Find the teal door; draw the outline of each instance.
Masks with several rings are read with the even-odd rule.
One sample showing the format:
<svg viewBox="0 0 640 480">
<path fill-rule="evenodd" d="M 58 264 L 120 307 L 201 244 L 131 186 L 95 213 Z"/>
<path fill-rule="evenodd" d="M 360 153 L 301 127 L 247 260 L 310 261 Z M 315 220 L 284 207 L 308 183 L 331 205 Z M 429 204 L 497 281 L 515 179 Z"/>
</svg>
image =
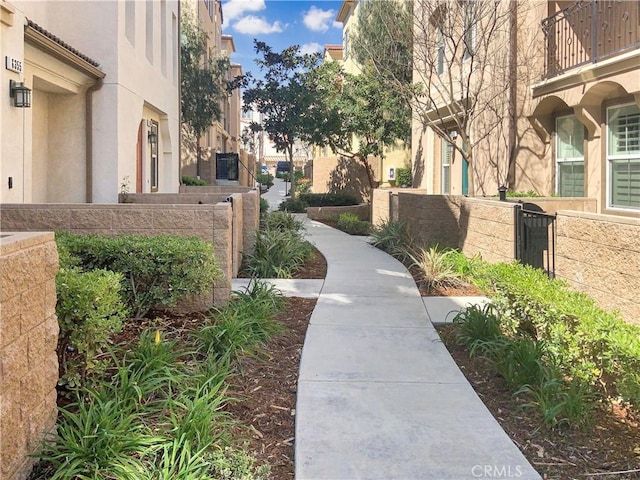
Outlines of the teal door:
<svg viewBox="0 0 640 480">
<path fill-rule="evenodd" d="M 469 165 L 467 160 L 466 159 L 462 159 L 462 194 L 464 195 L 468 195 L 468 169 Z"/>
</svg>

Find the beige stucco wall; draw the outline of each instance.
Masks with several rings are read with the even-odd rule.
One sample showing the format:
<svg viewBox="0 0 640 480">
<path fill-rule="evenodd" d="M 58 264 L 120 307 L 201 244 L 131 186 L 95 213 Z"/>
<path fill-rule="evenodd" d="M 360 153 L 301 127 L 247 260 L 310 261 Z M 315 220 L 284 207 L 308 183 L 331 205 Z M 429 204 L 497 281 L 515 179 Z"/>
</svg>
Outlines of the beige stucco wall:
<svg viewBox="0 0 640 480">
<path fill-rule="evenodd" d="M 0 107 L 1 136 L 0 147 L 0 166 L 3 180 L 0 184 L 2 202 L 85 202 L 87 197 L 94 202 L 116 202 L 121 185 L 128 180 L 131 191 L 135 191 L 138 129 L 142 123 L 142 191 L 150 191 L 150 159 L 147 119 L 159 124 L 159 191 L 176 192 L 179 184 L 178 1 L 148 2 L 85 2 L 80 9 L 75 1 L 16 0 L 2 4 L 12 6 L 11 21 L 0 24 L 2 54 L 24 61 L 23 74 L 17 74 L 4 69 L 0 73 L 1 92 L 8 98 L 8 79 L 22 81 L 33 90 L 32 108 L 18 109 L 5 102 Z M 90 104 L 86 102 L 87 89 L 96 83 L 94 79 L 24 41 L 25 18 L 29 19 L 100 64 L 100 69 L 105 74 L 104 83 L 91 97 Z M 87 182 L 87 162 L 86 127 L 89 108 L 91 112 L 91 130 L 92 174 Z M 9 190 L 6 179 L 10 175 L 14 180 L 14 187 Z"/>
<path fill-rule="evenodd" d="M 637 293 L 640 289 L 640 218 L 627 218 L 616 216 L 564 211 L 559 211 L 557 222 L 557 247 L 556 272 L 558 277 L 567 281 L 575 288 L 586 293 L 593 298 L 603 307 L 609 309 L 618 309 L 627 321 L 640 325 L 640 303 Z"/>
<path fill-rule="evenodd" d="M 313 159 L 312 188 L 313 193 L 345 193 L 355 195 L 359 202 L 369 198 L 369 182 L 364 165 L 360 162 L 342 157 L 326 157 Z M 369 160 L 372 168 L 374 178 L 380 178 L 380 160 L 373 158 Z"/>
<path fill-rule="evenodd" d="M 232 208 L 230 203 L 219 203 L 214 205 L 170 205 L 116 204 L 111 205 L 69 204 L 4 204 L 0 206 L 0 229 L 10 231 L 27 231 L 60 230 L 80 234 L 101 234 L 110 235 L 129 234 L 150 235 L 163 234 L 190 237 L 194 236 L 214 245 L 214 256 L 225 277 L 214 286 L 210 295 L 205 295 L 197 303 L 198 307 L 207 308 L 213 304 L 225 304 L 229 297 L 233 275 L 232 244 Z"/>
<path fill-rule="evenodd" d="M 55 314 L 56 298 L 55 276 L 58 269 L 58 256 L 53 233 L 20 233 L 3 231 L 0 241 L 0 425 L 0 478 L 8 480 L 25 480 L 36 460 L 27 456 L 38 450 L 45 435 L 53 431 L 57 416 L 57 396 L 55 387 L 58 379 L 58 362 L 56 351 L 59 328 Z"/>
</svg>

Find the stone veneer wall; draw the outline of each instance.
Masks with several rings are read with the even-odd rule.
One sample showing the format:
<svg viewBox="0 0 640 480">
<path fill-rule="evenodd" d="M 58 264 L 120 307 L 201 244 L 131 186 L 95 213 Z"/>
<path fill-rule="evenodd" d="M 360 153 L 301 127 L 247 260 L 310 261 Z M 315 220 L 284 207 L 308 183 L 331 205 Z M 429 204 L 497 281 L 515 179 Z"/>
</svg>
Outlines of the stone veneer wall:
<svg viewBox="0 0 640 480">
<path fill-rule="evenodd" d="M 372 212 L 373 223 L 377 225 L 388 219 L 395 221 L 400 220 L 404 221 L 415 236 L 424 243 L 433 242 L 446 247 L 459 248 L 467 255 L 472 256 L 478 253 L 489 262 L 508 261 L 514 258 L 515 247 L 514 240 L 514 203 L 444 195 L 426 195 L 424 190 L 408 189 L 391 189 L 389 190 L 374 190 Z"/>
<path fill-rule="evenodd" d="M 236 276 L 241 265 L 243 253 L 252 251 L 254 245 L 256 233 L 259 227 L 260 215 L 260 195 L 258 190 L 234 187 L 240 192 L 232 193 L 213 193 L 207 190 L 213 188 L 218 189 L 223 187 L 190 187 L 185 193 L 173 194 L 169 193 L 163 194 L 154 193 L 150 194 L 120 194 L 120 203 L 139 204 L 172 205 L 192 204 L 213 204 L 233 199 L 231 203 L 233 208 L 233 232 L 232 236 L 233 246 L 233 261 L 232 275 Z M 205 191 L 196 191 L 200 189 Z"/>
<path fill-rule="evenodd" d="M 584 292 L 596 300 L 603 308 L 618 309 L 626 321 L 640 325 L 640 299 L 638 295 L 640 288 L 640 218 L 636 218 L 577 212 L 559 211 L 557 221 L 556 271 L 557 277 L 567 281 L 576 289 Z"/>
<path fill-rule="evenodd" d="M 1 280 L 0 301 L 0 478 L 7 480 L 23 480 L 27 478 L 35 461 L 27 456 L 37 450 L 46 433 L 53 431 L 57 416 L 55 387 L 58 379 L 58 362 L 56 350 L 59 329 L 55 313 L 56 299 L 55 277 L 58 269 L 58 256 L 53 233 L 13 233 L 3 229 L 0 241 L 0 276 Z"/>
<path fill-rule="evenodd" d="M 6 204 L 0 205 L 0 230 L 27 231 L 60 230 L 80 234 L 104 234 L 108 235 L 131 234 L 153 235 L 164 234 L 189 237 L 194 236 L 213 243 L 216 260 L 225 277 L 214 286 L 212 294 L 193 301 L 193 308 L 205 308 L 213 303 L 222 304 L 227 303 L 231 289 L 231 280 L 233 276 L 232 231 L 232 203 L 219 203 L 214 205 L 157 205 L 135 204 Z"/>
<path fill-rule="evenodd" d="M 594 201 L 570 199 L 565 203 L 560 199 L 551 199 L 547 202 L 537 199 L 523 199 L 539 205 L 551 212 L 568 204 L 586 211 L 557 211 L 556 276 L 567 281 L 575 288 L 586 293 L 597 301 L 601 307 L 612 310 L 618 309 L 625 320 L 640 325 L 640 302 L 636 293 L 640 290 L 640 219 L 636 218 L 590 213 Z M 388 219 L 405 221 L 414 234 L 423 241 L 432 241 L 444 246 L 459 248 L 469 256 L 480 253 L 483 259 L 490 262 L 511 261 L 515 258 L 514 209 L 517 201 L 500 202 L 496 200 L 453 196 L 427 195 L 421 190 L 379 190 L 373 191 L 372 218 L 377 225 Z"/>
</svg>

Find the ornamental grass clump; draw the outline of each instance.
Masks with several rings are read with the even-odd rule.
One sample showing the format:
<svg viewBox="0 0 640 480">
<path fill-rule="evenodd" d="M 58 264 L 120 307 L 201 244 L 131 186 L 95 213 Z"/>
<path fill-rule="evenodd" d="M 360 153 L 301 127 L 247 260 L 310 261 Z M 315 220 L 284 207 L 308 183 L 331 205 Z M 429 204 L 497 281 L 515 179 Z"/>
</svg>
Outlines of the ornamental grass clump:
<svg viewBox="0 0 640 480">
<path fill-rule="evenodd" d="M 246 292 L 236 295 L 229 305 L 213 315 L 208 325 L 217 325 L 220 319 L 228 319 L 224 328 L 216 330 L 224 349 L 214 351 L 198 340 L 198 333 L 187 335 L 153 329 L 144 331 L 136 345 L 124 344 L 112 346 L 110 354 L 106 356 L 109 364 L 91 384 L 77 391 L 77 398 L 62 409 L 55 434 L 47 438 L 37 456 L 44 461 L 39 467 L 41 477 L 57 480 L 76 478 L 147 480 L 151 479 L 178 480 L 234 479 L 263 480 L 269 479 L 269 465 L 257 466 L 255 461 L 245 450 L 232 445 L 234 426 L 224 407 L 232 400 L 227 393 L 228 380 L 238 365 L 235 361 L 242 352 L 256 352 L 259 344 L 280 328 L 274 319 L 283 306 L 283 299 L 270 287 L 258 282 Z M 226 328 L 233 324 L 234 334 L 229 336 Z"/>
<path fill-rule="evenodd" d="M 310 243 L 304 239 L 304 229 L 302 223 L 286 212 L 272 212 L 266 216 L 263 227 L 256 235 L 253 252 L 245 255 L 245 261 L 244 272 L 252 278 L 289 278 L 303 266 L 305 262 L 313 257 L 313 249 Z"/>
</svg>

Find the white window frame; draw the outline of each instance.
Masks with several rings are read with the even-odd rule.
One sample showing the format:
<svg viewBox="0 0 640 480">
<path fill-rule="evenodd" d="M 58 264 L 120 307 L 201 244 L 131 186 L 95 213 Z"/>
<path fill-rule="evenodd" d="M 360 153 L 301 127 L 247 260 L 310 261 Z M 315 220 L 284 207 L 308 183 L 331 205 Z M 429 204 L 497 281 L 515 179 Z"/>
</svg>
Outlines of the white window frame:
<svg viewBox="0 0 640 480">
<path fill-rule="evenodd" d="M 606 204 L 608 209 L 627 211 L 639 211 L 640 207 L 621 205 L 613 205 L 613 177 L 612 170 L 613 162 L 617 160 L 636 160 L 640 162 L 640 151 L 628 154 L 610 154 L 611 131 L 610 127 L 611 123 L 611 111 L 618 110 L 630 106 L 634 106 L 640 110 L 636 103 L 631 102 L 629 103 L 614 105 L 607 107 L 606 112 L 606 151 L 605 155 L 606 165 Z"/>
<path fill-rule="evenodd" d="M 447 139 L 441 138 L 441 193 L 444 195 L 451 195 L 451 169 L 453 153 L 454 148 L 453 144 L 446 140 Z M 449 152 L 448 159 L 448 163 L 445 164 L 445 159 L 447 156 L 447 151 Z M 445 183 L 445 177 L 449 181 Z"/>
<path fill-rule="evenodd" d="M 464 33 L 463 37 L 464 47 L 463 59 L 465 60 L 470 58 L 475 53 L 477 45 L 477 19 L 475 10 L 477 7 L 476 0 L 465 0 L 464 5 Z M 470 48 L 466 48 L 468 43 L 470 44 Z"/>
<path fill-rule="evenodd" d="M 436 32 L 436 71 L 437 75 L 442 75 L 445 71 L 445 45 L 444 36 L 441 30 L 438 29 Z"/>
<path fill-rule="evenodd" d="M 554 154 L 555 166 L 555 193 L 560 196 L 560 166 L 564 163 L 575 163 L 582 162 L 583 166 L 583 169 L 586 168 L 584 153 L 584 134 L 583 137 L 583 151 L 581 157 L 570 157 L 559 159 L 558 155 L 560 138 L 558 125 L 558 121 L 569 118 L 574 118 L 581 126 L 582 124 L 574 114 L 568 114 L 570 115 L 558 116 L 555 120 L 555 150 Z M 586 187 L 583 183 L 583 197 L 586 192 Z"/>
</svg>

